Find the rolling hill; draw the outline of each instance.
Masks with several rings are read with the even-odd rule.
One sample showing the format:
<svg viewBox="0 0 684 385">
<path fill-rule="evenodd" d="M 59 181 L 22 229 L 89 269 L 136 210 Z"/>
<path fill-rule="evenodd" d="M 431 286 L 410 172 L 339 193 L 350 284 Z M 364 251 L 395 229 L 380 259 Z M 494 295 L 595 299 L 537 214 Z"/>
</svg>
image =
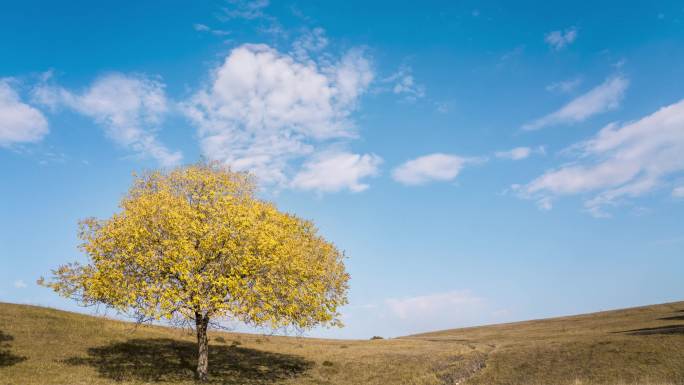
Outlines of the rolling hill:
<svg viewBox="0 0 684 385">
<path fill-rule="evenodd" d="M 522 384 L 684 384 L 684 302 L 679 302 L 575 316 L 433 332 L 393 339 L 364 341 L 335 340 L 214 332 L 210 336 L 210 374 L 212 384 Z M 194 335 L 183 330 L 154 326 L 141 326 L 109 319 L 32 306 L 0 303 L 0 385 L 97 384 L 192 384 L 195 355 Z"/>
</svg>

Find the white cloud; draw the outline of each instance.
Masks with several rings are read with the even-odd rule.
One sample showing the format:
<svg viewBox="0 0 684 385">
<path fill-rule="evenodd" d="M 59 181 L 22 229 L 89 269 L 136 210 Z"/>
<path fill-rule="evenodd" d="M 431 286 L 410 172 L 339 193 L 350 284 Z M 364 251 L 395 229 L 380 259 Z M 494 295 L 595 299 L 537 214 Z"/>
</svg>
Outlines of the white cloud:
<svg viewBox="0 0 684 385">
<path fill-rule="evenodd" d="M 228 6 L 222 8 L 223 12 L 217 17 L 223 21 L 231 21 L 237 19 L 241 19 L 247 22 L 258 20 L 259 22 L 256 27 L 256 30 L 261 33 L 273 35 L 274 39 L 281 39 L 288 36 L 289 32 L 283 27 L 277 18 L 267 13 L 266 10 L 270 4 L 270 0 L 227 0 Z"/>
<path fill-rule="evenodd" d="M 659 109 L 659 110 L 636 121 L 621 125 L 614 123 L 608 125 L 599 131 L 594 137 L 573 146 L 569 149 L 577 154 L 574 162 L 543 174 L 526 185 L 516 188 L 523 197 L 549 201 L 556 196 L 593 193 L 593 197 L 585 201 L 585 208 L 594 216 L 605 216 L 604 207 L 617 205 L 626 198 L 642 196 L 664 185 L 669 177 L 684 172 L 684 100 Z"/>
<path fill-rule="evenodd" d="M 603 83 L 584 94 L 574 99 L 558 110 L 552 113 L 522 126 L 523 130 L 534 130 L 554 125 L 565 124 L 570 124 L 584 121 L 592 116 L 618 108 L 623 98 L 629 84 L 629 80 L 619 75 L 606 79 Z"/>
<path fill-rule="evenodd" d="M 444 114 L 449 113 L 453 108 L 455 104 L 456 103 L 452 100 L 449 100 L 445 101 L 439 101 L 435 102 L 435 107 L 437 112 Z"/>
<path fill-rule="evenodd" d="M 16 144 L 37 142 L 43 139 L 49 132 L 48 124 L 47 120 L 39 110 L 23 102 L 16 91 L 11 85 L 11 80 L 7 79 L 0 79 L 0 147 L 5 146 L 10 146 Z"/>
<path fill-rule="evenodd" d="M 509 63 L 518 59 L 524 54 L 525 50 L 525 45 L 519 45 L 511 50 L 504 52 L 499 59 L 497 66 L 498 68 L 502 68 Z"/>
<path fill-rule="evenodd" d="M 140 76 L 133 76 L 116 73 L 112 73 L 98 78 L 82 94 L 76 94 L 61 87 L 44 84 L 34 89 L 34 99 L 53 108 L 64 106 L 93 119 L 106 130 L 106 135 L 122 146 L 130 149 L 141 155 L 152 157 L 164 166 L 172 166 L 178 164 L 182 157 L 181 152 L 172 152 L 157 140 L 155 133 L 157 127 L 168 110 L 168 104 L 162 83 Z"/>
<path fill-rule="evenodd" d="M 263 11 L 269 4 L 269 0 L 228 0 L 231 6 L 224 8 L 225 16 L 230 19 L 233 18 L 238 18 L 250 20 L 260 18 L 265 16 Z"/>
<path fill-rule="evenodd" d="M 576 40 L 577 36 L 577 29 L 574 27 L 563 30 L 558 30 L 550 32 L 545 35 L 545 42 L 555 50 L 560 50 L 565 47 L 571 44 Z"/>
<path fill-rule="evenodd" d="M 436 153 L 410 160 L 394 169 L 392 175 L 395 180 L 406 185 L 418 185 L 427 183 L 431 181 L 449 181 L 455 179 L 469 159 L 453 155 L 440 153 Z"/>
<path fill-rule="evenodd" d="M 453 291 L 451 292 L 438 293 L 427 295 L 395 299 L 394 298 L 386 300 L 386 303 L 394 314 L 401 319 L 406 319 L 412 316 L 419 315 L 422 317 L 434 315 L 446 309 L 466 305 L 479 304 L 483 301 L 480 298 L 472 296 L 468 291 Z"/>
<path fill-rule="evenodd" d="M 211 28 L 206 25 L 198 23 L 196 24 L 193 25 L 193 26 L 196 31 L 203 31 L 207 32 L 211 30 Z"/>
<path fill-rule="evenodd" d="M 325 153 L 305 163 L 302 170 L 292 179 L 292 186 L 297 189 L 308 190 L 313 190 L 321 192 L 335 192 L 345 189 L 354 192 L 359 192 L 369 188 L 368 184 L 362 183 L 361 179 L 378 175 L 378 169 L 383 160 L 375 154 L 357 154 L 345 152 L 336 152 L 334 153 Z"/>
<path fill-rule="evenodd" d="M 576 89 L 582 82 L 582 79 L 579 77 L 571 79 L 557 82 L 549 84 L 546 88 L 547 91 L 552 92 L 569 93 Z"/>
<path fill-rule="evenodd" d="M 288 181 L 289 161 L 314 153 L 318 145 L 332 141 L 356 137 L 356 130 L 349 116 L 356 108 L 360 97 L 366 90 L 373 77 L 370 63 L 361 50 L 351 50 L 334 63 L 321 65 L 311 60 L 302 61 L 290 55 L 283 54 L 268 46 L 246 44 L 233 49 L 222 64 L 213 72 L 210 84 L 198 92 L 184 104 L 185 113 L 197 127 L 202 151 L 210 159 L 218 160 L 235 169 L 252 171 L 262 182 L 284 184 Z"/>
<path fill-rule="evenodd" d="M 434 293 L 420 296 L 400 298 L 391 298 L 386 300 L 384 309 L 388 314 L 384 317 L 390 319 L 394 329 L 401 335 L 454 328 L 480 322 L 484 318 L 493 318 L 486 302 L 468 291 L 449 291 L 451 292 Z"/>
<path fill-rule="evenodd" d="M 293 56 L 302 61 L 310 60 L 310 54 L 319 52 L 326 48 L 328 44 L 328 39 L 323 28 L 315 28 L 311 30 L 305 30 L 301 36 L 293 42 L 292 46 L 293 50 Z"/>
<path fill-rule="evenodd" d="M 676 198 L 684 198 L 684 186 L 678 186 L 672 189 L 672 196 Z"/>
<path fill-rule="evenodd" d="M 14 285 L 15 288 L 22 289 L 27 287 L 27 284 L 22 280 L 15 280 L 13 285 Z"/>
<path fill-rule="evenodd" d="M 425 88 L 423 85 L 416 83 L 412 72 L 412 68 L 408 66 L 402 66 L 397 72 L 382 80 L 383 83 L 389 83 L 391 86 L 391 92 L 402 97 L 405 101 L 412 102 L 425 96 Z"/>
<path fill-rule="evenodd" d="M 217 36 L 222 36 L 229 35 L 231 31 L 222 30 L 218 29 L 214 29 L 204 24 L 203 24 L 198 23 L 193 25 L 193 27 L 196 31 L 201 32 L 207 32 Z"/>
<path fill-rule="evenodd" d="M 540 146 L 535 149 L 528 147 L 517 147 L 510 150 L 496 152 L 495 155 L 496 157 L 501 158 L 513 160 L 521 160 L 527 158 L 534 153 L 537 153 L 542 155 L 545 154 L 545 148 L 542 146 Z"/>
<path fill-rule="evenodd" d="M 497 304 L 468 290 L 450 290 L 441 292 L 430 292 L 416 295 L 400 296 L 381 299 L 368 295 L 358 301 L 353 301 L 341 310 L 345 328 L 333 331 L 319 329 L 315 331 L 313 335 L 330 338 L 366 338 L 376 335 L 387 337 L 405 336 L 418 333 L 511 321 L 516 317 L 515 309 Z M 378 329 L 377 325 L 383 325 L 382 330 Z"/>
<path fill-rule="evenodd" d="M 545 211 L 550 211 L 553 207 L 552 200 L 548 197 L 542 197 L 537 200 L 537 206 L 540 210 Z"/>
</svg>

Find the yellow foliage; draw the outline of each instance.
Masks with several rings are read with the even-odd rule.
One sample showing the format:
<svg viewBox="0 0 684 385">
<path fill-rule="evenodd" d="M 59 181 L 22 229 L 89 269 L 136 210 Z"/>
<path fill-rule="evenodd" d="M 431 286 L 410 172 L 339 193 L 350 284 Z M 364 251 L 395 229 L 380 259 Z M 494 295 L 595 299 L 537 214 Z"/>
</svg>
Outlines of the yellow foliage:
<svg viewBox="0 0 684 385">
<path fill-rule="evenodd" d="M 150 172 L 136 178 L 128 193 L 120 203 L 120 212 L 105 220 L 90 218 L 82 221 L 79 235 L 83 242 L 81 247 L 90 260 L 84 265 L 74 263 L 61 266 L 53 271 L 53 280 L 42 283 L 64 296 L 76 298 L 87 304 L 102 303 L 124 312 L 134 312 L 141 320 L 179 317 L 194 321 L 198 315 L 208 318 L 227 317 L 258 326 L 307 328 L 319 324 L 341 326 L 338 308 L 345 304 L 349 276 L 345 270 L 342 253 L 331 243 L 321 237 L 311 222 L 277 210 L 273 204 L 256 198 L 253 180 L 248 174 L 229 171 L 215 164 L 203 163 L 169 170 Z"/>
</svg>

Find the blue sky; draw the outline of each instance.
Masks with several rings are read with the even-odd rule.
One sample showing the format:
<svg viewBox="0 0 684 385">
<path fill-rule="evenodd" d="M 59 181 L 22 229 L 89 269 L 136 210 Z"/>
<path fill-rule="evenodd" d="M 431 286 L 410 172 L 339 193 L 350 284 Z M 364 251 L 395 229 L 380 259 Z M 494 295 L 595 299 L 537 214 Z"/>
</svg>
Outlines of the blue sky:
<svg viewBox="0 0 684 385">
<path fill-rule="evenodd" d="M 285 209 L 316 221 L 322 233 L 346 252 L 351 279 L 350 303 L 344 310 L 345 329 L 314 330 L 309 335 L 352 338 L 402 335 L 421 331 L 577 313 L 679 300 L 684 292 L 684 96 L 684 6 L 679 2 L 458 2 L 314 2 L 241 1 L 71 2 L 4 2 L 0 8 L 0 138 L 0 260 L 0 301 L 28 303 L 78 310 L 75 305 L 34 284 L 36 279 L 61 263 L 82 258 L 77 249 L 77 220 L 88 216 L 107 217 L 114 212 L 135 171 L 213 159 L 237 169 L 253 171 L 261 179 L 262 195 Z"/>
</svg>

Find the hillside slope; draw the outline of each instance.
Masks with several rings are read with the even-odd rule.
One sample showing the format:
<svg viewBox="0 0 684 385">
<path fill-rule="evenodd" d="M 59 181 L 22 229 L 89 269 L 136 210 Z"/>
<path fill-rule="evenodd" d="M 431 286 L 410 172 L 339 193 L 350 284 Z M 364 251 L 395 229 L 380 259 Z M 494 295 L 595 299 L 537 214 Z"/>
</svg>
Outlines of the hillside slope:
<svg viewBox="0 0 684 385">
<path fill-rule="evenodd" d="M 353 341 L 266 336 L 217 332 L 211 334 L 210 365 L 211 383 L 220 384 L 488 384 L 684 384 L 684 302 L 674 303 L 577 316 L 435 332 L 389 340 Z M 181 330 L 159 327 L 136 327 L 129 323 L 38 307 L 0 303 L 0 384 L 192 384 L 195 355 L 194 336 Z"/>
<path fill-rule="evenodd" d="M 576 380 L 590 381 L 594 383 L 615 383 L 684 382 L 684 302 L 671 303 L 581 315 L 488 326 L 440 331 L 405 337 L 433 342 L 459 342 L 469 344 L 486 345 L 486 367 L 470 380 L 468 384 L 532 384 L 571 383 Z"/>
</svg>

